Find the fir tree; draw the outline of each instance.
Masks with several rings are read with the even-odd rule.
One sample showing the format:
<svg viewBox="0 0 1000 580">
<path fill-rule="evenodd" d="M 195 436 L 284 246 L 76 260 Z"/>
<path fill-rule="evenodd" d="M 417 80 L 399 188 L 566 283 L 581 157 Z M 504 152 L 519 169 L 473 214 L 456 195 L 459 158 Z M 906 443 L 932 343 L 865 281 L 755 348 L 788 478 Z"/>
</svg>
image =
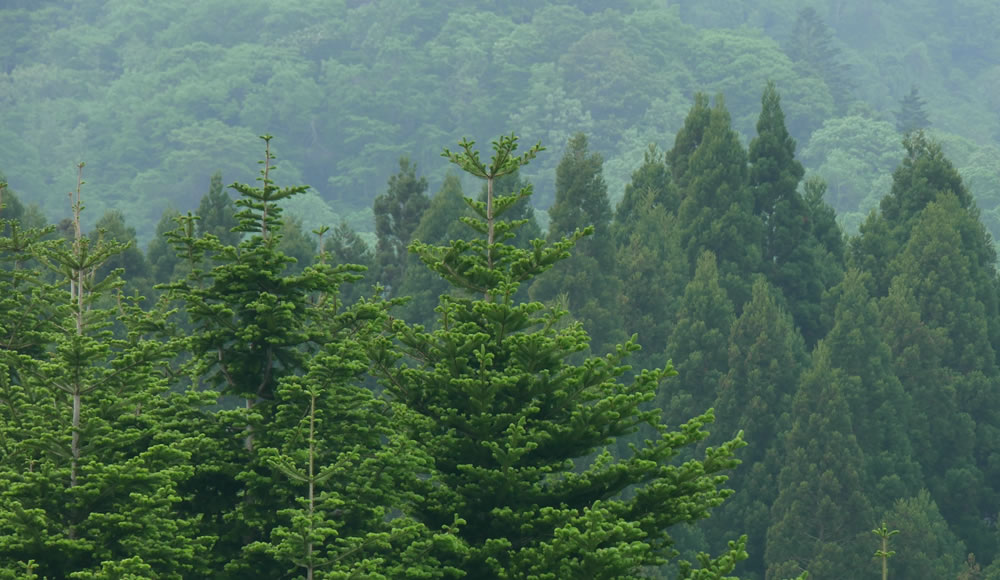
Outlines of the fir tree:
<svg viewBox="0 0 1000 580">
<path fill-rule="evenodd" d="M 742 432 L 749 446 L 741 453 L 742 464 L 733 471 L 729 483 L 737 492 L 702 526 L 710 538 L 726 538 L 737 528 L 748 535 L 748 560 L 740 566 L 742 578 L 763 578 L 765 542 L 770 507 L 778 496 L 773 475 L 780 471 L 783 447 L 779 438 L 784 421 L 791 417 L 791 402 L 802 371 L 808 361 L 806 349 L 790 315 L 782 308 L 773 288 L 764 278 L 758 277 L 754 282 L 751 300 L 733 325 L 728 340 L 728 371 L 722 380 L 715 402 L 717 430 L 710 439 L 710 443 L 722 441 L 731 433 Z"/>
<path fill-rule="evenodd" d="M 840 49 L 833 43 L 833 35 L 829 27 L 813 7 L 805 7 L 798 11 L 792 34 L 787 44 L 785 51 L 804 75 L 815 75 L 825 82 L 838 108 L 843 111 L 849 103 L 854 86 L 849 68 L 842 60 Z"/>
<path fill-rule="evenodd" d="M 632 174 L 630 182 L 625 186 L 624 196 L 616 208 L 612 226 L 613 236 L 618 247 L 626 245 L 636 223 L 642 218 L 644 210 L 650 207 L 659 208 L 667 214 L 675 214 L 679 206 L 679 194 L 671 178 L 670 170 L 666 162 L 666 156 L 658 151 L 654 145 L 650 145 L 644 156 L 644 163 Z"/>
<path fill-rule="evenodd" d="M 678 308 L 677 318 L 667 344 L 666 356 L 677 359 L 679 378 L 673 380 L 673 388 L 660 393 L 657 406 L 666 411 L 668 423 L 678 424 L 686 418 L 707 411 L 715 401 L 723 378 L 727 371 L 727 342 L 734 319 L 733 305 L 722 288 L 714 255 L 707 251 L 700 256 L 694 276 L 686 287 Z"/>
<path fill-rule="evenodd" d="M 631 340 L 606 357 L 588 359 L 580 366 L 566 361 L 585 348 L 587 339 L 579 324 L 561 328 L 557 323 L 563 312 L 547 310 L 540 303 L 516 303 L 513 299 L 520 283 L 540 274 L 562 258 L 589 227 L 547 246 L 539 240 L 529 251 L 504 243 L 517 222 L 503 221 L 500 216 L 529 191 L 470 203 L 478 218 L 466 221 L 482 238 L 454 241 L 442 248 L 415 242 L 413 248 L 429 266 L 469 296 L 442 296 L 438 329 L 428 334 L 396 321 L 392 329 L 400 343 L 386 343 L 374 354 L 386 391 L 421 417 L 411 425 L 413 439 L 434 458 L 437 483 L 415 512 L 431 528 L 462 520 L 459 536 L 468 547 L 468 555 L 453 562 L 471 578 L 545 577 L 558 578 L 638 578 L 642 565 L 657 565 L 672 555 L 667 526 L 704 517 L 727 494 L 717 489 L 717 471 L 733 466 L 732 452 L 742 443 L 738 438 L 709 450 L 701 461 L 668 465 L 681 447 L 705 437 L 701 428 L 711 415 L 698 416 L 673 433 L 657 423 L 655 411 L 640 412 L 639 406 L 653 398 L 659 380 L 673 372 L 670 368 L 641 372 L 630 385 L 619 382 L 625 356 L 637 348 Z M 494 156 L 487 165 L 464 140 L 459 152 L 445 151 L 448 158 L 492 187 L 492 181 L 517 169 L 536 155 L 538 146 L 517 157 L 515 136 L 494 141 Z M 643 424 L 656 425 L 657 437 L 618 461 L 599 449 Z M 734 542 L 721 558 L 704 560 L 700 578 L 718 578 L 727 573 L 742 555 L 742 545 Z M 407 364 L 396 364 L 405 352 Z M 694 577 L 689 569 L 681 577 Z"/>
<path fill-rule="evenodd" d="M 757 137 L 750 142 L 748 183 L 754 199 L 754 214 L 763 222 L 762 263 L 764 274 L 782 293 L 787 301 L 789 310 L 809 344 L 813 344 L 824 334 L 820 318 L 820 301 L 824 290 L 819 261 L 823 256 L 819 240 L 814 237 L 811 226 L 809 206 L 797 189 L 805 171 L 795 157 L 795 143 L 786 129 L 779 96 L 773 83 L 769 83 L 762 96 L 762 109 L 757 125 Z"/>
<path fill-rule="evenodd" d="M 548 239 L 553 242 L 587 227 L 594 227 L 594 235 L 580 242 L 571 258 L 557 265 L 551 274 L 534 282 L 531 288 L 531 297 L 536 300 L 551 301 L 562 293 L 566 293 L 568 309 L 574 318 L 581 321 L 593 340 L 593 346 L 600 352 L 610 351 L 623 336 L 614 313 L 614 307 L 620 292 L 620 283 L 615 265 L 615 247 L 610 234 L 611 210 L 606 187 L 602 174 L 603 160 L 599 154 L 589 152 L 586 136 L 578 134 L 571 138 L 556 171 L 556 201 L 549 211 L 550 219 Z"/>
<path fill-rule="evenodd" d="M 694 98 L 694 103 L 687 115 L 683 126 L 676 135 L 673 148 L 665 154 L 666 160 L 670 168 L 672 177 L 683 199 L 691 180 L 690 167 L 691 158 L 702 142 L 711 122 L 712 110 L 708 96 L 702 93 L 697 93 Z"/>
<path fill-rule="evenodd" d="M 762 237 L 760 222 L 753 214 L 753 199 L 747 187 L 747 156 L 738 135 L 731 127 L 730 116 L 720 95 L 711 111 L 709 124 L 700 143 L 689 158 L 686 185 L 682 186 L 682 199 L 678 214 L 681 230 L 681 243 L 687 253 L 692 273 L 698 258 L 707 249 L 716 255 L 721 282 L 738 311 L 750 296 L 750 276 L 761 268 L 760 241 Z"/>
<path fill-rule="evenodd" d="M 200 218 L 197 222 L 197 233 L 201 235 L 210 234 L 218 238 L 222 244 L 235 246 L 240 242 L 241 234 L 233 230 L 239 225 L 235 217 L 235 209 L 232 198 L 225 192 L 221 173 L 217 172 L 211 176 L 209 191 L 201 198 L 196 215 Z"/>
<path fill-rule="evenodd" d="M 824 341 L 820 341 L 813 353 L 811 368 L 803 374 L 793 404 L 794 423 L 786 435 L 783 465 L 778 480 L 778 496 L 771 510 L 765 557 L 768 580 L 784 578 L 807 570 L 811 580 L 832 580 L 846 578 L 865 578 L 870 567 L 868 544 L 868 524 L 872 516 L 872 508 L 864 492 L 864 456 L 853 434 L 850 411 L 846 393 L 849 389 L 844 372 L 831 365 L 830 351 Z"/>
<path fill-rule="evenodd" d="M 150 266 L 150 274 L 154 283 L 159 284 L 167 283 L 180 277 L 183 273 L 178 271 L 178 267 L 182 264 L 182 260 L 178 257 L 171 247 L 166 237 L 166 233 L 177 228 L 177 220 L 180 216 L 179 212 L 173 209 L 167 209 L 162 215 L 157 225 L 154 238 L 150 241 L 146 254 L 146 259 Z"/>
<path fill-rule="evenodd" d="M 347 264 L 352 264 L 366 268 L 363 279 L 357 283 L 342 285 L 340 289 L 341 300 L 346 304 L 353 304 L 363 295 L 369 293 L 365 283 L 372 282 L 372 270 L 374 266 L 374 256 L 372 250 L 363 238 L 343 220 L 337 227 L 333 229 L 328 239 L 322 238 L 320 242 L 320 253 L 334 265 Z"/>
<path fill-rule="evenodd" d="M 399 160 L 399 172 L 389 179 L 387 192 L 376 197 L 373 208 L 375 217 L 375 231 L 377 238 L 375 250 L 375 267 L 374 280 L 383 286 L 387 295 L 392 296 L 399 294 L 398 290 L 402 282 L 407 261 L 407 248 L 423 214 L 430 205 L 430 200 L 426 195 L 428 185 L 425 177 L 416 177 L 416 165 L 411 163 L 408 158 L 404 157 Z"/>
<path fill-rule="evenodd" d="M 926 103 L 920 95 L 916 85 L 912 85 L 908 94 L 900 100 L 900 109 L 895 112 L 897 130 L 901 133 L 906 134 L 919 130 L 928 128 L 930 124 L 925 108 Z"/>
<path fill-rule="evenodd" d="M 141 310 L 127 299 L 109 300 L 121 287 L 118 269 L 103 277 L 98 274 L 107 260 L 128 246 L 122 243 L 85 237 L 80 229 L 81 178 L 73 195 L 73 241 L 68 247 L 63 239 L 32 246 L 40 260 L 63 277 L 54 286 L 24 278 L 35 287 L 31 293 L 42 300 L 23 304 L 40 309 L 34 313 L 53 323 L 36 329 L 41 348 L 33 352 L 0 351 L 0 366 L 16 369 L 16 381 L 1 373 L 0 385 L 5 403 L 0 414 L 0 485 L 4 510 L 0 511 L 0 575 L 13 578 L 29 572 L 44 577 L 151 577 L 180 578 L 201 572 L 214 538 L 200 534 L 194 518 L 178 517 L 174 510 L 181 498 L 177 490 L 191 477 L 192 438 L 172 431 L 161 431 L 164 419 L 177 412 L 178 398 L 166 396 L 167 383 L 160 372 L 176 345 L 162 338 L 165 322 L 162 313 Z M 123 338 L 111 337 L 111 322 L 121 323 L 127 331 Z"/>
<path fill-rule="evenodd" d="M 527 249 L 532 247 L 533 240 L 544 237 L 536 219 L 534 208 L 530 202 L 530 198 L 526 197 L 516 203 L 509 211 L 508 220 L 513 221 L 526 220 L 525 224 L 513 232 L 514 236 L 510 241 L 514 246 Z M 523 189 L 532 186 L 527 181 L 521 178 L 519 170 L 509 174 L 499 177 L 494 185 L 494 196 L 502 196 L 515 195 Z M 488 195 L 487 187 L 485 183 L 480 192 L 479 201 L 485 202 Z"/>
<path fill-rule="evenodd" d="M 413 240 L 429 244 L 445 244 L 461 235 L 462 223 L 460 219 L 468 210 L 462 193 L 461 184 L 457 176 L 449 173 L 438 193 L 432 198 L 430 204 L 413 233 Z M 448 287 L 447 283 L 435 274 L 420 266 L 419 258 L 411 254 L 408 259 L 408 263 L 400 288 L 400 296 L 406 296 L 409 300 L 403 309 L 403 317 L 412 322 L 430 326 L 435 318 L 434 308 L 437 304 L 439 295 L 447 291 Z"/>
</svg>

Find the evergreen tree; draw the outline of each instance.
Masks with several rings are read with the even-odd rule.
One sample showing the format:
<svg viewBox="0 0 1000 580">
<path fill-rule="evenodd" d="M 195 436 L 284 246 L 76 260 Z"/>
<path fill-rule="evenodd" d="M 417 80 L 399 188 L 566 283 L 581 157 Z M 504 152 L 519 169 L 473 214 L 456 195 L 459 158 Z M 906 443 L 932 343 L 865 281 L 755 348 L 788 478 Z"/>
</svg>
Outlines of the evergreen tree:
<svg viewBox="0 0 1000 580">
<path fill-rule="evenodd" d="M 371 571 L 370 558 L 387 558 L 383 571 L 399 566 L 405 546 L 393 550 L 393 542 L 416 541 L 420 529 L 403 524 L 403 537 L 396 534 L 399 521 L 389 517 L 407 498 L 396 491 L 414 491 L 419 484 L 398 479 L 404 472 L 415 478 L 419 472 L 419 455 L 403 451 L 389 426 L 393 416 L 357 383 L 366 365 L 362 356 L 370 336 L 384 321 L 383 305 L 371 302 L 343 311 L 334 298 L 340 284 L 356 279 L 357 266 L 316 263 L 295 275 L 290 268 L 294 260 L 279 250 L 284 223 L 279 201 L 306 190 L 304 186 L 277 188 L 271 178 L 270 136 L 263 136 L 267 147 L 259 188 L 237 183 L 238 232 L 247 236 L 237 247 L 225 246 L 214 236 L 194 237 L 194 216 L 181 218 L 182 228 L 170 236 L 181 254 L 193 259 L 188 279 L 168 285 L 171 297 L 184 305 L 195 329 L 185 342 L 193 357 L 188 370 L 202 385 L 218 389 L 222 394 L 243 399 L 244 407 L 214 412 L 192 412 L 189 418 L 209 439 L 195 462 L 198 486 L 184 489 L 190 496 L 186 508 L 204 515 L 202 525 L 219 536 L 211 568 L 216 577 L 231 578 L 247 576 L 279 577 L 303 562 L 307 571 L 325 565 L 332 575 Z M 204 256 L 210 253 L 218 263 L 211 270 L 204 269 Z M 309 457 L 321 468 L 308 472 Z"/>
<path fill-rule="evenodd" d="M 628 335 L 636 334 L 647 347 L 635 356 L 637 368 L 653 368 L 663 363 L 663 348 L 667 343 L 677 315 L 677 309 L 688 279 L 686 258 L 681 248 L 677 218 L 658 201 L 654 190 L 648 190 L 641 198 L 635 201 L 634 212 L 628 231 L 618 248 L 616 260 L 622 282 L 622 289 L 618 323 Z"/>
<path fill-rule="evenodd" d="M 177 220 L 180 216 L 179 212 L 173 209 L 167 209 L 162 215 L 157 225 L 154 238 L 150 241 L 146 254 L 146 259 L 149 264 L 152 281 L 157 284 L 165 284 L 180 277 L 184 274 L 177 269 L 182 263 L 182 259 L 175 254 L 165 234 L 177 228 Z"/>
<path fill-rule="evenodd" d="M 278 250 L 287 256 L 295 259 L 295 263 L 290 265 L 289 274 L 299 274 L 307 267 L 313 264 L 317 254 L 317 244 L 313 234 L 304 230 L 301 220 L 295 217 L 284 218 L 282 223 L 281 238 L 278 244 Z"/>
<path fill-rule="evenodd" d="M 729 334 L 734 321 L 733 305 L 720 285 L 719 276 L 714 255 L 707 251 L 700 256 L 694 276 L 686 287 L 678 308 L 677 318 L 667 344 L 666 355 L 679 361 L 677 367 L 679 378 L 673 380 L 673 387 L 661 393 L 657 403 L 658 407 L 666 411 L 668 424 L 678 424 L 687 417 L 704 412 L 715 402 L 723 378 L 727 371 L 727 346 Z"/>
<path fill-rule="evenodd" d="M 673 181 L 677 185 L 682 201 L 691 180 L 690 168 L 691 158 L 702 142 L 711 122 L 712 112 L 708 96 L 702 93 L 697 93 L 694 98 L 694 104 L 686 116 L 684 124 L 675 137 L 674 147 L 666 153 L 666 160 L 670 168 Z"/>
<path fill-rule="evenodd" d="M 571 138 L 556 171 L 556 201 L 549 210 L 550 220 L 548 238 L 552 243 L 587 227 L 594 227 L 594 235 L 580 242 L 571 258 L 556 265 L 551 275 L 533 282 L 530 291 L 532 299 L 550 302 L 562 293 L 566 293 L 568 309 L 574 318 L 582 322 L 593 339 L 593 346 L 599 352 L 609 352 L 623 337 L 614 310 L 620 291 L 620 282 L 615 264 L 615 247 L 610 234 L 611 210 L 602 171 L 603 160 L 599 154 L 589 152 L 586 137 L 581 133 Z"/>
<path fill-rule="evenodd" d="M 738 311 L 750 297 L 751 275 L 761 269 L 761 255 L 760 242 L 762 236 L 760 220 L 753 215 L 753 198 L 747 187 L 747 155 L 741 144 L 739 136 L 731 127 L 730 116 L 720 95 L 710 112 L 709 123 L 699 144 L 689 158 L 686 181 L 687 185 L 682 187 L 682 199 L 678 214 L 681 230 L 681 243 L 687 253 L 692 273 L 700 254 L 706 250 L 712 251 L 717 257 L 720 281 Z"/>
<path fill-rule="evenodd" d="M 754 212 L 763 224 L 762 256 L 763 273 L 782 293 L 787 301 L 789 310 L 809 344 L 814 344 L 824 333 L 820 317 L 820 305 L 824 280 L 820 274 L 820 259 L 825 258 L 819 240 L 813 236 L 808 203 L 797 190 L 804 173 L 803 167 L 795 158 L 795 143 L 786 129 L 779 96 L 773 83 L 769 83 L 762 96 L 762 109 L 757 125 L 757 137 L 750 142 L 748 183 L 754 199 Z"/>
<path fill-rule="evenodd" d="M 101 238 L 111 241 L 125 244 L 122 250 L 107 259 L 96 272 L 97 277 L 107 277 L 112 270 L 122 269 L 122 278 L 130 283 L 130 287 L 140 289 L 143 293 L 148 292 L 150 272 L 150 267 L 143 253 L 137 246 L 136 230 L 126 224 L 124 214 L 119 210 L 109 210 L 96 222 L 95 231 L 91 232 L 90 237 L 95 240 Z"/>
<path fill-rule="evenodd" d="M 778 496 L 771 510 L 765 557 L 768 580 L 782 578 L 808 570 L 810 580 L 827 580 L 867 577 L 871 566 L 868 524 L 872 517 L 872 508 L 864 492 L 864 456 L 854 435 L 846 392 L 851 389 L 843 371 L 832 366 L 830 349 L 821 339 L 813 353 L 811 368 L 803 374 L 793 402 L 793 423 L 786 436 L 783 464 L 778 480 Z"/>
<path fill-rule="evenodd" d="M 741 465 L 735 469 L 728 482 L 737 492 L 702 525 L 710 538 L 726 538 L 737 528 L 748 535 L 748 560 L 740 565 L 741 579 L 763 578 L 765 543 L 770 507 L 778 496 L 773 477 L 782 467 L 779 433 L 784 431 L 782 425 L 791 415 L 791 402 L 802 371 L 808 361 L 806 349 L 790 315 L 782 308 L 773 288 L 764 278 L 758 276 L 753 285 L 752 298 L 732 327 L 728 342 L 728 373 L 723 377 L 715 403 L 717 428 L 708 443 L 722 442 L 729 433 L 742 432 L 749 446 L 741 453 Z"/>
<path fill-rule="evenodd" d="M 396 321 L 392 329 L 400 343 L 385 342 L 374 354 L 386 390 L 422 418 L 411 423 L 412 437 L 434 459 L 437 484 L 418 505 L 418 517 L 431 528 L 461 520 L 459 535 L 468 548 L 466 557 L 452 561 L 470 578 L 639 578 L 642 565 L 660 565 L 671 553 L 668 526 L 701 518 L 727 494 L 717 489 L 717 471 L 733 466 L 732 452 L 742 443 L 738 438 L 706 452 L 704 459 L 675 466 L 667 463 L 681 448 L 706 436 L 701 428 L 711 415 L 698 416 L 675 433 L 658 424 L 656 411 L 639 411 L 639 406 L 653 398 L 658 382 L 673 371 L 669 368 L 642 372 L 629 384 L 620 383 L 625 356 L 637 348 L 631 340 L 612 354 L 573 366 L 567 360 L 586 348 L 587 336 L 578 324 L 562 328 L 556 323 L 563 312 L 548 310 L 540 303 L 514 303 L 518 284 L 546 270 L 563 257 L 588 228 L 548 245 L 538 241 L 531 250 L 518 249 L 502 240 L 514 224 L 499 219 L 527 190 L 519 194 L 469 202 L 478 218 L 467 222 L 483 237 L 453 241 L 443 248 L 415 242 L 414 249 L 432 269 L 472 296 L 442 296 L 438 329 L 428 334 Z M 445 151 L 450 160 L 489 183 L 534 158 L 539 146 L 517 157 L 515 136 L 494 141 L 495 154 L 487 166 L 464 140 L 458 153 Z M 654 425 L 658 435 L 627 457 L 615 460 L 601 448 L 642 424 Z M 742 543 L 733 543 L 722 557 L 705 559 L 699 572 L 686 568 L 680 577 L 721 578 L 742 556 Z M 405 352 L 407 364 L 395 364 Z"/>
<path fill-rule="evenodd" d="M 525 224 L 513 231 L 514 237 L 510 240 L 514 246 L 526 249 L 532 247 L 533 240 L 544 238 L 535 216 L 535 212 L 529 197 L 525 197 L 516 203 L 509 211 L 507 220 L 511 221 L 526 220 Z M 531 187 L 530 183 L 521 178 L 519 170 L 497 178 L 494 187 L 494 196 L 499 196 L 517 195 L 522 189 Z M 485 202 L 488 194 L 485 183 L 480 193 L 479 201 Z"/>
<path fill-rule="evenodd" d="M 955 578 L 960 571 L 967 552 L 964 545 L 949 528 L 927 490 L 921 490 L 916 496 L 898 499 L 882 519 L 891 527 L 900 531 L 892 538 L 891 548 L 897 555 L 891 559 L 890 569 L 891 577 L 918 580 L 935 580 L 943 578 Z"/>
<path fill-rule="evenodd" d="M 925 108 L 926 103 L 920 95 L 916 85 L 912 85 L 908 94 L 901 99 L 900 104 L 900 109 L 895 112 L 897 130 L 901 133 L 906 134 L 919 130 L 928 128 L 930 124 Z"/>
<path fill-rule="evenodd" d="M 432 198 L 430 204 L 413 233 L 413 240 L 429 244 L 445 244 L 461 235 L 463 225 L 460 219 L 468 210 L 462 193 L 461 184 L 457 176 L 449 173 L 438 193 Z M 403 310 L 403 317 L 409 321 L 430 327 L 436 317 L 434 310 L 440 295 L 448 290 L 447 282 L 421 266 L 418 257 L 412 254 L 408 258 L 408 262 L 400 289 L 400 295 L 409 299 Z"/>
<path fill-rule="evenodd" d="M 233 230 L 239 225 L 235 217 L 235 209 L 232 198 L 224 190 L 221 172 L 217 172 L 211 176 L 209 191 L 201 198 L 196 215 L 200 218 L 197 222 L 197 233 L 201 235 L 210 234 L 216 236 L 223 245 L 237 246 L 241 239 L 241 234 Z"/>
<path fill-rule="evenodd" d="M 328 240 L 321 238 L 320 251 L 333 265 L 352 264 L 366 268 L 363 279 L 355 283 L 342 285 L 340 289 L 341 300 L 346 304 L 354 304 L 360 297 L 369 293 L 366 283 L 372 282 L 372 270 L 374 266 L 374 256 L 372 250 L 362 237 L 348 225 L 344 220 L 333 230 Z"/>
<path fill-rule="evenodd" d="M 837 293 L 839 297 L 832 328 L 824 340 L 828 349 L 831 365 L 842 372 L 843 395 L 848 406 L 854 435 L 866 460 L 862 482 L 874 507 L 889 508 L 897 498 L 913 496 L 922 486 L 920 467 L 916 461 L 909 438 L 908 428 L 911 424 L 912 402 L 893 370 L 892 350 L 882 335 L 876 303 L 871 298 L 866 284 L 872 282 L 868 275 L 853 269 L 848 271 Z"/>
<path fill-rule="evenodd" d="M 194 518 L 179 516 L 174 510 L 182 500 L 178 489 L 191 477 L 193 438 L 163 428 L 164 420 L 177 412 L 178 397 L 166 396 L 167 385 L 160 371 L 176 345 L 161 338 L 165 323 L 162 313 L 141 310 L 126 298 L 104 306 L 121 286 L 119 269 L 102 278 L 98 273 L 111 257 L 127 248 L 128 244 L 83 236 L 80 225 L 82 163 L 73 199 L 73 242 L 68 248 L 64 240 L 33 244 L 31 251 L 63 277 L 54 286 L 39 282 L 37 277 L 19 279 L 35 286 L 30 293 L 37 299 L 22 306 L 38 308 L 33 314 L 53 323 L 32 329 L 41 349 L 18 352 L 14 349 L 0 351 L 0 396 L 6 401 L 0 414 L 0 486 L 4 509 L 0 511 L 0 578 L 35 577 L 67 578 L 146 577 L 180 578 L 201 573 L 214 538 L 200 534 Z M 125 338 L 113 338 L 108 327 L 115 321 L 128 329 Z M 12 321 L 5 315 L 0 328 Z M 13 378 L 5 370 L 16 369 Z M 184 397 L 180 406 L 192 403 Z"/>
<path fill-rule="evenodd" d="M 619 248 L 626 245 L 635 225 L 644 216 L 642 212 L 650 207 L 661 208 L 667 214 L 676 214 L 679 204 L 679 194 L 671 179 L 670 170 L 666 162 L 666 156 L 658 152 L 655 145 L 651 144 L 644 155 L 644 163 L 631 175 L 631 180 L 625 187 L 624 196 L 616 208 L 612 228 L 615 241 Z"/>
<path fill-rule="evenodd" d="M 407 262 L 407 248 L 424 213 L 430 205 L 430 200 L 426 195 L 428 185 L 425 177 L 416 177 L 416 165 L 411 163 L 408 158 L 404 157 L 399 160 L 399 172 L 389 178 L 387 192 L 376 197 L 373 209 L 375 217 L 375 231 L 377 238 L 375 250 L 375 267 L 374 280 L 384 286 L 386 294 L 390 296 L 399 295 L 399 288 L 402 282 Z"/>
<path fill-rule="evenodd" d="M 837 106 L 841 111 L 845 110 L 850 101 L 854 86 L 848 65 L 843 63 L 840 49 L 833 43 L 833 35 L 829 27 L 813 7 L 809 6 L 798 11 L 792 34 L 787 44 L 785 51 L 798 66 L 800 73 L 809 76 L 818 76 L 827 86 Z"/>
</svg>

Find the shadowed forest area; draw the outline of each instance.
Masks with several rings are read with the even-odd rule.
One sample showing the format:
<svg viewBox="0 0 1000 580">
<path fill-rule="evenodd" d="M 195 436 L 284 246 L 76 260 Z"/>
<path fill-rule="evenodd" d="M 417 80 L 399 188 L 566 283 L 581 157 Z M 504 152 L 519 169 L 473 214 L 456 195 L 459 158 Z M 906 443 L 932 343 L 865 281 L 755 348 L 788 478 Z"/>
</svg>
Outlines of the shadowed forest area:
<svg viewBox="0 0 1000 580">
<path fill-rule="evenodd" d="M 583 578 L 999 580 L 1000 571 L 1000 283 L 995 242 L 1000 226 L 1000 7 L 991 1 L 834 2 L 630 1 L 613 10 L 595 2 L 330 2 L 12 1 L 0 10 L 0 546 L 0 578 Z"/>
</svg>

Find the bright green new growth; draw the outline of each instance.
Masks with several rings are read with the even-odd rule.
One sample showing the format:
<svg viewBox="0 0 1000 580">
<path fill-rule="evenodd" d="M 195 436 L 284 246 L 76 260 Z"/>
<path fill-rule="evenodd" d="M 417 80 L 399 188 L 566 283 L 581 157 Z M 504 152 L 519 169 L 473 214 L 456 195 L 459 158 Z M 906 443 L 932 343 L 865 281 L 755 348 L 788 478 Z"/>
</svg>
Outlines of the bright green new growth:
<svg viewBox="0 0 1000 580">
<path fill-rule="evenodd" d="M 871 531 L 881 539 L 881 548 L 874 553 L 875 557 L 881 559 L 882 569 L 882 580 L 888 580 L 888 559 L 897 552 L 888 550 L 889 538 L 899 533 L 899 530 L 889 530 L 886 523 L 884 521 L 881 526 Z"/>
<path fill-rule="evenodd" d="M 486 201 L 466 200 L 477 216 L 463 220 L 482 236 L 437 247 L 418 242 L 410 245 L 426 264 L 466 294 L 441 297 L 438 330 L 428 333 L 395 320 L 390 328 L 397 341 L 387 336 L 373 351 L 374 366 L 388 393 L 415 413 L 408 434 L 434 461 L 434 485 L 415 505 L 415 516 L 432 530 L 462 520 L 458 535 L 467 550 L 440 559 L 475 579 L 506 578 L 642 578 L 651 572 L 644 567 L 660 565 L 676 555 L 667 527 L 703 518 L 730 493 L 717 487 L 726 480 L 719 473 L 736 465 L 733 453 L 744 444 L 739 436 L 682 465 L 669 465 L 681 447 L 703 440 L 711 412 L 693 418 L 674 432 L 658 422 L 659 411 L 642 411 L 639 406 L 652 400 L 661 380 L 675 373 L 671 367 L 642 371 L 627 385 L 619 380 L 628 369 L 623 360 L 639 348 L 633 338 L 604 358 L 588 358 L 577 366 L 568 360 L 587 348 L 588 337 L 579 324 L 559 325 L 565 311 L 513 300 L 518 287 L 562 259 L 589 228 L 548 246 L 539 239 L 527 250 L 503 243 L 523 221 L 502 221 L 502 214 L 530 192 L 530 187 L 508 196 L 492 196 L 491 181 L 524 165 L 542 149 L 538 145 L 517 157 L 517 137 L 510 135 L 493 142 L 494 156 L 487 165 L 469 141 L 463 141 L 459 152 L 444 151 L 449 160 L 488 183 Z M 744 555 L 744 539 L 731 543 L 725 554 L 715 559 L 705 556 L 698 570 L 683 566 L 685 578 L 723 578 Z M 624 458 L 613 459 L 606 446 L 647 423 L 657 434 Z"/>
</svg>

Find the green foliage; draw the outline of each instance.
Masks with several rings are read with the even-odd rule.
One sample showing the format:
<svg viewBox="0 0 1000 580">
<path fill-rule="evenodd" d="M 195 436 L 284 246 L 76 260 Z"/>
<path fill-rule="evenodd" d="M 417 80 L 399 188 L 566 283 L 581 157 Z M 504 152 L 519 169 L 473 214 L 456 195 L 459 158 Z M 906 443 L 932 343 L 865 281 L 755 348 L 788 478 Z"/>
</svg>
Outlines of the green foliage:
<svg viewBox="0 0 1000 580">
<path fill-rule="evenodd" d="M 673 373 L 671 367 L 641 372 L 631 383 L 619 383 L 625 357 L 638 348 L 631 340 L 604 358 L 589 358 L 577 366 L 567 361 L 585 348 L 588 339 L 580 324 L 558 325 L 565 312 L 513 300 L 519 284 L 552 267 L 589 228 L 546 245 L 540 240 L 527 250 L 505 243 L 502 238 L 517 224 L 499 218 L 529 191 L 468 203 L 477 217 L 465 220 L 480 236 L 437 247 L 420 242 L 412 246 L 424 261 L 459 289 L 475 293 L 441 297 L 438 328 L 430 334 L 396 320 L 391 327 L 398 343 L 387 338 L 374 354 L 385 390 L 420 417 L 410 425 L 410 436 L 434 459 L 437 484 L 417 503 L 418 518 L 432 528 L 462 519 L 458 534 L 468 551 L 446 560 L 472 578 L 528 577 L 639 578 L 642 565 L 657 565 L 672 556 L 667 526 L 702 518 L 728 494 L 718 489 L 718 471 L 735 465 L 732 453 L 743 443 L 737 438 L 705 451 L 704 459 L 674 466 L 669 463 L 682 447 L 701 441 L 710 413 L 696 417 L 674 432 L 658 424 L 656 411 L 640 411 L 639 405 L 652 399 L 661 379 Z M 489 181 L 522 165 L 535 156 L 536 148 L 516 157 L 516 137 L 503 137 L 493 143 L 495 155 L 487 166 L 468 142 L 462 142 L 462 151 L 445 155 L 470 172 Z M 645 423 L 656 428 L 657 437 L 618 460 L 600 449 Z M 686 573 L 685 577 L 723 577 L 742 556 L 742 543 L 734 543 L 719 560 L 704 559 L 702 571 Z M 579 161 L 594 160 L 579 149 Z"/>
<path fill-rule="evenodd" d="M 916 85 L 912 85 L 909 93 L 902 98 L 900 102 L 900 109 L 895 113 L 896 121 L 896 127 L 899 132 L 904 134 L 919 130 L 926 129 L 931 125 L 925 108 L 926 103 L 920 95 Z"/>
<path fill-rule="evenodd" d="M 620 291 L 620 281 L 616 272 L 614 243 L 611 231 L 612 213 L 602 172 L 603 158 L 598 154 L 589 152 L 587 138 L 581 133 L 571 138 L 557 169 L 556 202 L 549 210 L 550 219 L 548 237 L 550 244 L 587 228 L 593 228 L 593 235 L 579 242 L 572 257 L 556 265 L 551 274 L 534 282 L 530 290 L 531 299 L 552 302 L 561 294 L 566 294 L 568 309 L 574 318 L 582 322 L 584 327 L 593 338 L 593 346 L 598 353 L 611 351 L 624 336 L 620 329 L 614 310 Z"/>
<path fill-rule="evenodd" d="M 413 234 L 431 201 L 425 194 L 428 186 L 426 178 L 416 178 L 416 165 L 412 164 L 408 158 L 404 157 L 399 160 L 399 172 L 390 178 L 387 192 L 377 197 L 374 202 L 375 228 L 377 239 L 375 250 L 375 280 L 384 286 L 388 295 L 397 294 L 405 273 L 407 261 L 407 247 L 413 239 Z"/>
<path fill-rule="evenodd" d="M 714 253 L 718 262 L 720 281 L 738 311 L 750 297 L 750 276 L 761 269 L 761 222 L 753 215 L 754 201 L 747 184 L 747 155 L 736 132 L 731 128 L 730 117 L 722 98 L 718 96 L 714 105 L 708 113 L 708 123 L 700 140 L 688 159 L 687 168 L 682 170 L 678 182 L 681 188 L 681 203 L 678 211 L 681 233 L 681 243 L 688 256 L 690 270 L 693 274 L 699 256 L 706 250 Z M 683 158 L 683 151 L 690 147 L 679 135 L 675 147 L 676 153 L 670 153 L 673 159 Z M 706 105 L 697 101 L 691 115 L 699 114 Z M 676 175 L 678 169 L 672 165 Z"/>
</svg>

